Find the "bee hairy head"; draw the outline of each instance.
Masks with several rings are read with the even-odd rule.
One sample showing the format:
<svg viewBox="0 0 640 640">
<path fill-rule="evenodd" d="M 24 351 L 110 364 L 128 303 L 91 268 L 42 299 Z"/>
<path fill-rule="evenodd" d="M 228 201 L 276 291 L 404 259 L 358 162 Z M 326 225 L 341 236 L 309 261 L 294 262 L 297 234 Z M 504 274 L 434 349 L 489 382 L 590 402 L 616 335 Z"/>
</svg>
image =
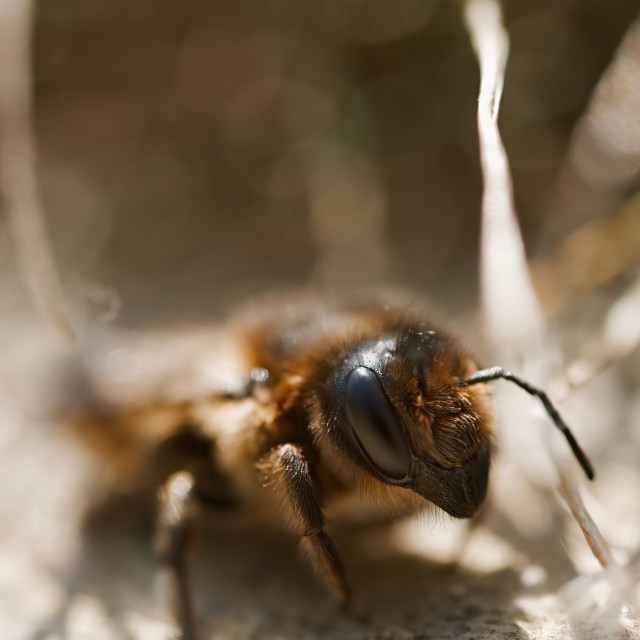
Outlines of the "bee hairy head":
<svg viewBox="0 0 640 640">
<path fill-rule="evenodd" d="M 473 517 L 486 497 L 491 445 L 490 419 L 484 386 L 465 387 L 458 382 L 476 369 L 475 364 L 465 349 L 444 333 L 416 328 L 403 328 L 356 344 L 330 369 L 329 378 L 318 390 L 321 422 L 327 426 L 324 436 L 332 442 L 335 450 L 345 453 L 358 467 L 380 482 L 409 490 L 420 495 L 455 517 Z"/>
</svg>

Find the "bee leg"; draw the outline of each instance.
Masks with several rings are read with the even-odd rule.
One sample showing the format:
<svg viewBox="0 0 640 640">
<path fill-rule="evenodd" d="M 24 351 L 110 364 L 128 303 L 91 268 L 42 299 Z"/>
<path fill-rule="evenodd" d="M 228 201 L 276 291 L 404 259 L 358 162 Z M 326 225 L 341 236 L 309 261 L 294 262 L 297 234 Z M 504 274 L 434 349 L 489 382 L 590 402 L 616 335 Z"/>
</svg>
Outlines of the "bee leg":
<svg viewBox="0 0 640 640">
<path fill-rule="evenodd" d="M 292 529 L 303 536 L 301 546 L 315 568 L 339 598 L 342 608 L 348 609 L 350 605 L 350 589 L 342 562 L 333 542 L 324 530 L 324 521 L 319 494 L 308 463 L 300 446 L 293 444 L 283 444 L 273 449 L 263 460 L 260 465 L 265 474 L 265 486 L 271 487 L 281 502 L 283 511 Z"/>
<path fill-rule="evenodd" d="M 159 494 L 159 508 L 156 525 L 154 548 L 162 567 L 171 614 L 179 633 L 180 640 L 193 640 L 195 636 L 192 607 L 187 575 L 185 557 L 193 523 L 198 511 L 198 501 L 196 495 L 195 481 L 192 475 L 186 472 L 179 472 L 172 475 L 161 488 Z"/>
<path fill-rule="evenodd" d="M 337 595 L 341 609 L 347 613 L 351 611 L 351 590 L 342 561 L 332 540 L 322 529 L 318 534 L 306 535 L 301 541 L 301 547 L 313 565 L 332 590 Z"/>
</svg>

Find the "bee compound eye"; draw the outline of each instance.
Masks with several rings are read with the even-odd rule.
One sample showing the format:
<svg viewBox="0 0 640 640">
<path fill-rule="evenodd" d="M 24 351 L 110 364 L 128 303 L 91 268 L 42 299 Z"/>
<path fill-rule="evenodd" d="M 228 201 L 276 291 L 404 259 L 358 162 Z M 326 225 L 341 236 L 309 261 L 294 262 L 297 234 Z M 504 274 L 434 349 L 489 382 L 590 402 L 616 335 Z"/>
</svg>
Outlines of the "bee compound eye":
<svg viewBox="0 0 640 640">
<path fill-rule="evenodd" d="M 400 422 L 375 373 L 366 367 L 358 367 L 350 372 L 346 380 L 345 393 L 345 406 L 349 423 L 365 454 L 382 475 L 391 480 L 398 481 L 407 477 L 410 473 L 411 457 L 408 443 Z"/>
</svg>

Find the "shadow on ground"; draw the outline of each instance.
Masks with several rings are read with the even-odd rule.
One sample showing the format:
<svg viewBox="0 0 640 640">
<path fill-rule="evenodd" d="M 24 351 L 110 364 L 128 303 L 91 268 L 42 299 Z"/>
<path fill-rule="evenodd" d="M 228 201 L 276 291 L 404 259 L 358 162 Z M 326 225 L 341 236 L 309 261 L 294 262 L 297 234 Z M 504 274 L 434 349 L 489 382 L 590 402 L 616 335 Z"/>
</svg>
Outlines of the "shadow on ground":
<svg viewBox="0 0 640 640">
<path fill-rule="evenodd" d="M 513 599 L 524 590 L 515 569 L 485 574 L 474 573 L 462 567 L 435 563 L 396 551 L 388 540 L 389 547 L 374 557 L 362 550 L 362 530 L 338 530 L 335 537 L 353 581 L 356 616 L 344 616 L 298 554 L 296 538 L 270 529 L 244 525 L 228 526 L 207 522 L 201 527 L 190 558 L 191 576 L 201 638 L 347 638 L 351 639 L 398 638 L 508 638 L 514 640 L 530 637 L 518 627 L 519 610 Z M 42 640 L 55 632 L 62 638 L 78 637 L 69 632 L 67 618 L 77 596 L 101 603 L 103 619 L 110 632 L 94 636 L 121 639 L 163 637 L 167 630 L 156 622 L 164 617 L 150 538 L 148 502 L 113 501 L 93 514 L 85 527 L 82 552 L 66 577 L 67 597 L 62 607 L 33 634 L 29 640 Z"/>
</svg>

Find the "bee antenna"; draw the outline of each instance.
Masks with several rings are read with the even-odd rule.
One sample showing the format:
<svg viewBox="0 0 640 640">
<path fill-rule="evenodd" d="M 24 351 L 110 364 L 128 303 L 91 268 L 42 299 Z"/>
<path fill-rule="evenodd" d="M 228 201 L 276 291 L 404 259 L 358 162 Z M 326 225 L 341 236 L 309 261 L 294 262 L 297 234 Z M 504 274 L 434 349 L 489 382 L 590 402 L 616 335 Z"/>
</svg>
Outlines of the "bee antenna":
<svg viewBox="0 0 640 640">
<path fill-rule="evenodd" d="M 533 386 L 509 371 L 505 371 L 502 367 L 496 366 L 481 370 L 460 381 L 461 385 L 467 386 L 499 379 L 504 379 L 514 383 L 531 395 L 538 397 L 557 428 L 563 433 L 573 453 L 589 480 L 593 480 L 595 476 L 594 470 L 589 460 L 572 433 L 544 391 Z"/>
</svg>

